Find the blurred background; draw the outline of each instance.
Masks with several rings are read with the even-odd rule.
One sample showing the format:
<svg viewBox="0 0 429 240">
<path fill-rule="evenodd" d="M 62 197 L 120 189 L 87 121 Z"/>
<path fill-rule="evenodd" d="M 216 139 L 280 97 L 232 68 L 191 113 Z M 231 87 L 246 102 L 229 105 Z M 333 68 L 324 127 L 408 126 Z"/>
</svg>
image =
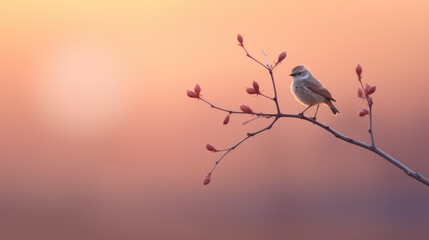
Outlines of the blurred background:
<svg viewBox="0 0 429 240">
<path fill-rule="evenodd" d="M 281 119 L 273 129 L 246 142 L 225 158 L 213 175 L 210 185 L 202 186 L 203 178 L 219 156 L 204 149 L 207 142 L 218 148 L 229 147 L 250 132 L 264 127 L 268 122 L 262 119 L 243 126 L 248 117 L 233 115 L 229 125 L 223 126 L 224 113 L 212 109 L 203 102 L 186 97 L 186 91 L 199 82 L 204 98 L 222 107 L 237 110 L 241 104 L 248 104 L 256 111 L 275 112 L 273 103 L 263 98 L 246 95 L 245 87 L 258 80 L 264 94 L 273 95 L 268 73 L 249 59 L 237 45 L 236 34 L 242 34 L 247 48 L 256 58 L 265 61 L 261 49 L 267 52 L 272 63 L 281 51 L 287 51 L 288 56 L 275 72 L 281 110 L 288 113 L 297 113 L 304 109 L 289 93 L 290 70 L 297 64 L 306 64 L 332 93 L 342 114 L 335 118 L 324 105 L 319 111 L 318 119 L 346 135 L 368 142 L 368 117 L 361 118 L 356 114 L 366 105 L 357 96 L 358 83 L 354 69 L 358 63 L 362 64 L 364 81 L 378 87 L 374 97 L 374 132 L 378 146 L 411 168 L 429 177 L 428 121 L 429 113 L 427 94 L 429 70 L 429 2 L 420 0 L 398 1 L 259 1 L 55 1 L 4 0 L 0 4 L 0 238 L 5 239 L 353 239 L 422 239 L 429 235 L 429 188 L 407 176 L 400 170 L 374 154 L 338 140 L 325 131 L 301 120 Z"/>
</svg>

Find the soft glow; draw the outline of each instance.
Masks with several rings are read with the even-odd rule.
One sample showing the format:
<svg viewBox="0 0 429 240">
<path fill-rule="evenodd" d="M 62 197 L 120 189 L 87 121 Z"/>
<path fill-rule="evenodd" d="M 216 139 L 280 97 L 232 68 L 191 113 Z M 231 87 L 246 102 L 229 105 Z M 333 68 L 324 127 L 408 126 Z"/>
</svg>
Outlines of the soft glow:
<svg viewBox="0 0 429 240">
<path fill-rule="evenodd" d="M 94 134 L 107 129 L 117 124 L 126 112 L 131 96 L 131 75 L 130 70 L 122 56 L 102 41 L 90 40 L 73 40 L 53 47 L 41 58 L 38 67 L 38 74 L 35 78 L 34 86 L 36 99 L 36 108 L 42 116 L 47 125 L 72 134 Z"/>
<path fill-rule="evenodd" d="M 294 0 L 265 1 L 137 0 L 112 1 L 108 0 L 0 0 L 0 239 L 80 239 L 187 239 L 427 239 L 429 218 L 428 189 L 373 154 L 341 142 L 321 129 L 298 119 L 281 119 L 271 130 L 250 139 L 225 158 L 214 173 L 215 181 L 204 187 L 202 176 L 209 172 L 221 152 L 211 153 L 204 148 L 208 142 L 220 150 L 225 149 L 252 132 L 263 128 L 270 119 L 260 118 L 243 125 L 250 117 L 217 111 L 197 98 L 196 83 L 202 86 L 200 96 L 221 107 L 235 110 L 275 112 L 276 108 L 268 98 L 246 94 L 246 87 L 258 88 L 251 82 L 256 80 L 262 94 L 273 97 L 269 73 L 248 58 L 239 44 L 242 38 L 247 50 L 264 64 L 268 62 L 260 49 L 265 49 L 269 63 L 274 64 L 282 50 L 288 55 L 274 71 L 280 107 L 284 113 L 297 113 L 305 109 L 293 97 L 289 90 L 291 68 L 304 63 L 332 94 L 342 115 L 334 118 L 327 107 L 320 108 L 317 118 L 337 130 L 362 141 L 368 141 L 368 117 L 359 117 L 358 112 L 365 107 L 363 99 L 355 96 L 359 84 L 355 70 L 358 63 L 363 65 L 362 81 L 378 87 L 374 97 L 374 122 L 376 142 L 384 150 L 425 175 L 429 175 L 428 147 L 429 115 L 427 92 L 429 85 L 429 0 L 394 1 Z"/>
</svg>

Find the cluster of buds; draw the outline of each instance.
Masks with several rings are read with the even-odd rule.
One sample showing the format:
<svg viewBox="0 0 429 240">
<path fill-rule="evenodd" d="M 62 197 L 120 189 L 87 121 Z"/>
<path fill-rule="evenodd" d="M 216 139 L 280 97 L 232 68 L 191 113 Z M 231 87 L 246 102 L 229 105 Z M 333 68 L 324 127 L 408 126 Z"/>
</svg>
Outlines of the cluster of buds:
<svg viewBox="0 0 429 240">
<path fill-rule="evenodd" d="M 248 87 L 246 88 L 246 92 L 249 94 L 261 94 L 259 86 L 259 84 L 255 81 L 254 80 L 252 86 L 254 87 Z"/>
<path fill-rule="evenodd" d="M 187 96 L 191 98 L 195 98 L 199 99 L 200 97 L 201 87 L 198 85 L 200 84 L 196 84 L 194 88 L 194 91 L 188 90 L 187 91 Z"/>
<path fill-rule="evenodd" d="M 288 54 L 284 51 L 280 53 L 276 62 L 275 61 L 275 65 L 274 67 L 281 63 L 286 57 L 287 55 Z M 244 45 L 244 40 L 242 35 L 240 34 L 238 34 L 237 37 L 238 45 L 242 47 L 246 52 L 248 56 L 250 56 L 247 52 Z M 251 93 L 249 94 L 253 94 L 255 93 Z M 272 67 L 271 70 L 273 69 Z"/>
<path fill-rule="evenodd" d="M 216 107 L 201 98 L 201 88 L 197 83 L 193 90 L 187 90 L 187 96 L 191 98 L 201 99 L 203 101 L 209 104 L 213 107 Z M 259 95 L 270 98 L 261 93 L 259 83 L 253 80 L 251 87 L 246 87 L 246 92 L 251 95 Z M 274 67 L 267 64 L 266 68 L 272 73 L 273 68 L 282 62 L 286 58 L 287 54 L 286 52 L 281 52 L 278 57 L 275 63 Z M 245 48 L 244 44 L 244 40 L 242 35 L 238 34 L 237 37 L 238 45 L 243 48 L 247 55 L 247 56 L 252 58 L 249 54 Z M 216 149 L 212 144 L 206 144 L 206 149 L 209 151 L 214 153 L 232 150 L 230 149 L 226 149 L 220 150 Z M 253 110 L 247 105 L 241 105 L 240 108 L 241 111 L 246 114 L 254 114 Z M 204 185 L 208 185 L 211 181 L 211 177 L 214 167 L 213 170 L 204 177 L 203 182 Z M 229 123 L 231 114 L 236 112 L 224 110 L 230 113 L 224 118 L 223 123 L 225 125 Z M 218 164 L 220 160 L 216 161 L 216 165 Z"/>
<path fill-rule="evenodd" d="M 376 86 L 372 86 L 368 84 L 365 84 L 365 87 L 363 89 L 361 88 L 358 89 L 358 97 L 361 98 L 366 99 L 364 98 L 370 97 L 370 95 L 374 93 L 376 90 Z"/>
<path fill-rule="evenodd" d="M 368 84 L 365 84 L 365 86 L 363 86 L 362 81 L 362 67 L 359 65 L 357 65 L 356 69 L 356 73 L 358 77 L 358 79 L 361 85 L 361 88 L 358 89 L 357 95 L 359 98 L 366 99 L 368 103 L 368 105 L 371 109 L 373 103 L 371 95 L 376 91 L 376 86 L 372 86 Z M 368 109 L 363 109 L 359 112 L 359 116 L 362 117 L 367 115 L 371 113 L 370 112 Z"/>
</svg>

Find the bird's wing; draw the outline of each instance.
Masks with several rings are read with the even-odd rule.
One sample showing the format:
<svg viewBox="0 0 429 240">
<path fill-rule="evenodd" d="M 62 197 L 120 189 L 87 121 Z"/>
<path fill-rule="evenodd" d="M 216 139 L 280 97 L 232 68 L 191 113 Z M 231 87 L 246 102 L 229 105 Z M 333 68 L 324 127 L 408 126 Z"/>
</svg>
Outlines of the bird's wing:
<svg viewBox="0 0 429 240">
<path fill-rule="evenodd" d="M 315 86 L 305 86 L 307 89 L 315 93 L 324 97 L 329 100 L 335 101 L 332 96 L 330 92 L 325 88 L 322 85 L 321 87 Z"/>
</svg>

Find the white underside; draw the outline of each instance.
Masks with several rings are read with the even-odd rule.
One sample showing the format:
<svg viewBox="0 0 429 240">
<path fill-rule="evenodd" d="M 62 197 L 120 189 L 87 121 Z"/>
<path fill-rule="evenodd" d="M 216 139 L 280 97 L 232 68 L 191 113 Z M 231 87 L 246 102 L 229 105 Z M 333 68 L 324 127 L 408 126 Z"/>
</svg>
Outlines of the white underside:
<svg viewBox="0 0 429 240">
<path fill-rule="evenodd" d="M 308 89 L 302 84 L 297 84 L 299 80 L 294 80 L 290 87 L 291 91 L 297 100 L 304 105 L 308 106 L 309 105 L 316 105 L 322 103 L 326 101 L 325 97 L 322 96 L 313 92 Z"/>
</svg>

